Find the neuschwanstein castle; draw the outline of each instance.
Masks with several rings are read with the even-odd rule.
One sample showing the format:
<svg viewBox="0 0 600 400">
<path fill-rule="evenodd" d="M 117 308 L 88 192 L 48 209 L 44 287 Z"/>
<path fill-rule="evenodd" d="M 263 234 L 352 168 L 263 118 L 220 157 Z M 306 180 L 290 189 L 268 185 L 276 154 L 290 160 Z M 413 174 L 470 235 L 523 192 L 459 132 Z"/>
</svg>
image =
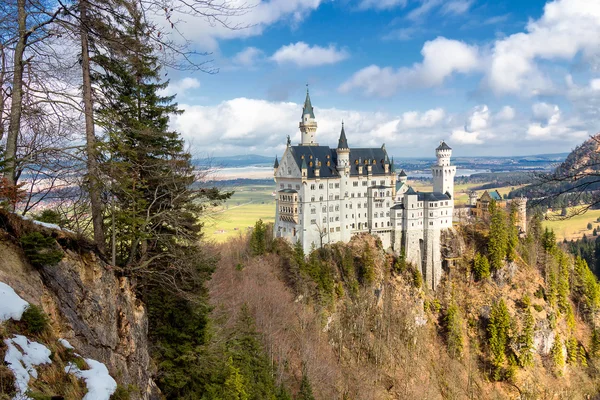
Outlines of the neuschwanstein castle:
<svg viewBox="0 0 600 400">
<path fill-rule="evenodd" d="M 350 148 L 342 122 L 337 148 L 319 145 L 316 140 L 317 125 L 308 90 L 299 126 L 301 133 L 301 143 L 293 147 L 288 136 L 286 149 L 280 161 L 276 158 L 274 168 L 275 181 L 278 189 L 276 204 L 275 236 L 284 238 L 293 243 L 300 241 L 306 253 L 314 246 L 341 241 L 347 243 L 354 234 L 367 232 L 380 238 L 385 248 L 390 248 L 399 253 L 403 250 L 407 261 L 421 266 L 423 275 L 428 287 L 435 288 L 440 281 L 442 268 L 440 241 L 441 231 L 452 227 L 454 178 L 457 168 L 450 165 L 452 149 L 443 141 L 436 149 L 437 163 L 431 167 L 433 176 L 433 192 L 415 192 L 408 184 L 405 172 L 396 173 L 393 161 L 388 156 L 385 146 L 378 148 Z"/>
</svg>

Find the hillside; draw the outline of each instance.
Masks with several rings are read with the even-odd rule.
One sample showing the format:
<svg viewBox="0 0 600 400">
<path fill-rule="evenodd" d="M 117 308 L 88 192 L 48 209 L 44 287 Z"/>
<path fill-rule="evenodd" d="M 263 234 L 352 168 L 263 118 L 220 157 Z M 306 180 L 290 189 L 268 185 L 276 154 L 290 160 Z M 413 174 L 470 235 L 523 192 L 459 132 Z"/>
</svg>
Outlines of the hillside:
<svg viewBox="0 0 600 400">
<path fill-rule="evenodd" d="M 532 177 L 533 183 L 511 192 L 509 198 L 523 196 L 536 200 L 537 205 L 556 207 L 574 206 L 583 203 L 595 203 L 593 193 L 600 189 L 600 181 L 597 176 L 600 171 L 600 133 L 591 137 L 572 151 L 563 162 L 556 166 L 551 173 L 539 173 Z"/>
<path fill-rule="evenodd" d="M 600 322 L 600 286 L 583 261 L 571 258 L 542 232 L 539 222 L 534 221 L 527 237 L 520 239 L 514 261 L 503 260 L 500 268 L 481 269 L 481 259 L 491 257 L 490 232 L 486 227 L 466 226 L 445 239 L 444 253 L 457 261 L 446 272 L 444 281 L 434 293 L 421 288 L 421 277 L 415 268 L 383 250 L 374 238 L 367 236 L 355 237 L 348 245 L 338 244 L 315 250 L 305 259 L 300 250 L 278 240 L 253 236 L 249 243 L 239 239 L 221 245 L 222 259 L 209 285 L 214 317 L 226 325 L 235 323 L 237 311 L 244 307 L 250 310 L 278 380 L 296 392 L 309 380 L 315 399 L 352 399 L 539 398 L 579 399 L 600 398 L 600 337 L 596 327 Z"/>
</svg>

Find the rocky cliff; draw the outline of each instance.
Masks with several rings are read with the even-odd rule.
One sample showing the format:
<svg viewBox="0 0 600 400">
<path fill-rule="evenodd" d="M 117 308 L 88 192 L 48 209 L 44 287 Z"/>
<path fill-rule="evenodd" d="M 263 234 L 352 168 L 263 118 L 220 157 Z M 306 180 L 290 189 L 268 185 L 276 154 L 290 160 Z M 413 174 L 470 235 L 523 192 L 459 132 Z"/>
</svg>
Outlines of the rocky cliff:
<svg viewBox="0 0 600 400">
<path fill-rule="evenodd" d="M 53 334 L 57 337 L 67 339 L 83 357 L 89 357 L 104 363 L 119 385 L 131 388 L 130 399 L 145 399 L 158 398 L 158 390 L 152 379 L 152 366 L 149 354 L 147 337 L 148 323 L 145 307 L 136 297 L 129 279 L 117 276 L 110 266 L 99 258 L 93 251 L 83 249 L 80 242 L 71 233 L 45 227 L 9 214 L 1 213 L 0 218 L 0 280 L 13 288 L 17 294 L 30 303 L 40 306 L 50 317 Z M 57 265 L 36 267 L 30 266 L 16 238 L 33 231 L 39 231 L 58 240 L 65 256 Z"/>
</svg>

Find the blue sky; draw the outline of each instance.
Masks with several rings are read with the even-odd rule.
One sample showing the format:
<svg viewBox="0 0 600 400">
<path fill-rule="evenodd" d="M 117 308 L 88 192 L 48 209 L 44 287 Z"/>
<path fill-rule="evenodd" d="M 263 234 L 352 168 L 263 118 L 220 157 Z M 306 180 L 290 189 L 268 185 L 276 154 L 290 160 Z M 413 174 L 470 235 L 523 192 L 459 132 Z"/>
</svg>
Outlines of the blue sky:
<svg viewBox="0 0 600 400">
<path fill-rule="evenodd" d="M 193 45 L 195 50 L 208 52 L 219 73 L 211 75 L 199 72 L 169 71 L 170 89 L 187 113 L 173 119 L 173 124 L 190 142 L 195 153 L 207 155 L 262 154 L 282 154 L 287 134 L 299 142 L 298 123 L 307 82 L 319 125 L 317 136 L 320 144 L 335 145 L 343 118 L 351 147 L 386 145 L 390 153 L 398 157 L 431 155 L 439 140 L 446 139 L 458 155 L 514 155 L 565 152 L 598 131 L 598 108 L 600 101 L 600 0 L 509 1 L 461 0 L 257 0 L 244 15 L 233 16 L 230 21 L 249 28 L 232 31 L 181 15 L 179 29 Z"/>
</svg>

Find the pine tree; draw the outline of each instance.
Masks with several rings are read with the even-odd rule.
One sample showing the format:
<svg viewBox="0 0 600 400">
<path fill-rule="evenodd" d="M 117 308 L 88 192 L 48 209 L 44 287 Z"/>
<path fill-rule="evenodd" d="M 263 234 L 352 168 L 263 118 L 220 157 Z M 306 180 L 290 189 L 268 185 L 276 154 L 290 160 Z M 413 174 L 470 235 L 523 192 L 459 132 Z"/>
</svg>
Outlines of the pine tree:
<svg viewBox="0 0 600 400">
<path fill-rule="evenodd" d="M 489 262 L 486 256 L 479 253 L 476 253 L 474 260 L 473 270 L 475 279 L 478 281 L 486 279 L 490 276 L 490 267 Z"/>
<path fill-rule="evenodd" d="M 589 366 L 588 365 L 586 353 L 585 349 L 582 344 L 579 346 L 578 357 L 578 361 L 581 366 L 585 368 Z"/>
<path fill-rule="evenodd" d="M 459 358 L 462 356 L 463 346 L 462 322 L 460 317 L 458 307 L 453 303 L 448 306 L 444 320 L 448 353 L 454 358 Z"/>
<path fill-rule="evenodd" d="M 258 256 L 256 255 L 261 255 L 265 254 L 266 250 L 266 231 L 267 227 L 260 218 L 255 224 L 254 228 L 251 235 L 250 242 L 250 247 L 253 255 Z"/>
<path fill-rule="evenodd" d="M 577 364 L 579 354 L 579 350 L 577 341 L 575 337 L 571 336 L 567 341 L 566 346 L 567 344 L 567 363 L 574 365 Z"/>
<path fill-rule="evenodd" d="M 523 330 L 521 334 L 521 345 L 519 361 L 522 367 L 526 367 L 533 366 L 534 342 L 534 329 L 535 321 L 532 313 L 530 308 L 528 306 L 525 316 Z"/>
<path fill-rule="evenodd" d="M 555 341 L 551 349 L 552 359 L 558 375 L 562 375 L 562 373 L 565 363 L 563 351 L 563 346 L 562 339 L 558 333 L 555 338 Z"/>
<path fill-rule="evenodd" d="M 502 367 L 506 359 L 505 353 L 508 344 L 509 334 L 511 324 L 510 319 L 510 315 L 503 299 L 501 299 L 492 305 L 488 327 L 488 334 L 492 366 L 494 367 L 493 376 L 494 380 L 499 380 L 501 377 Z"/>
<path fill-rule="evenodd" d="M 511 203 L 510 207 L 509 216 L 509 220 L 507 228 L 507 252 L 506 256 L 508 261 L 510 262 L 514 261 L 517 255 L 517 247 L 519 243 L 519 234 L 517 220 L 517 208 L 515 203 Z"/>
<path fill-rule="evenodd" d="M 593 358 L 600 358 L 600 331 L 598 328 L 594 329 L 593 328 L 590 346 L 590 357 Z"/>
<path fill-rule="evenodd" d="M 226 364 L 228 374 L 226 379 L 223 385 L 223 389 L 222 396 L 223 400 L 248 400 L 249 398 L 248 394 L 246 391 L 244 379 L 238 368 L 236 368 L 231 357 L 229 357 Z"/>
<path fill-rule="evenodd" d="M 312 391 L 312 387 L 310 383 L 309 379 L 307 375 L 304 370 L 302 377 L 301 383 L 298 395 L 296 396 L 296 400 L 315 400 L 315 398 Z"/>
<path fill-rule="evenodd" d="M 492 270 L 495 271 L 501 268 L 506 257 L 508 245 L 508 239 L 506 223 L 504 212 L 500 209 L 494 201 L 492 201 L 489 207 L 491 219 L 488 243 L 488 249 L 490 265 Z"/>
</svg>

